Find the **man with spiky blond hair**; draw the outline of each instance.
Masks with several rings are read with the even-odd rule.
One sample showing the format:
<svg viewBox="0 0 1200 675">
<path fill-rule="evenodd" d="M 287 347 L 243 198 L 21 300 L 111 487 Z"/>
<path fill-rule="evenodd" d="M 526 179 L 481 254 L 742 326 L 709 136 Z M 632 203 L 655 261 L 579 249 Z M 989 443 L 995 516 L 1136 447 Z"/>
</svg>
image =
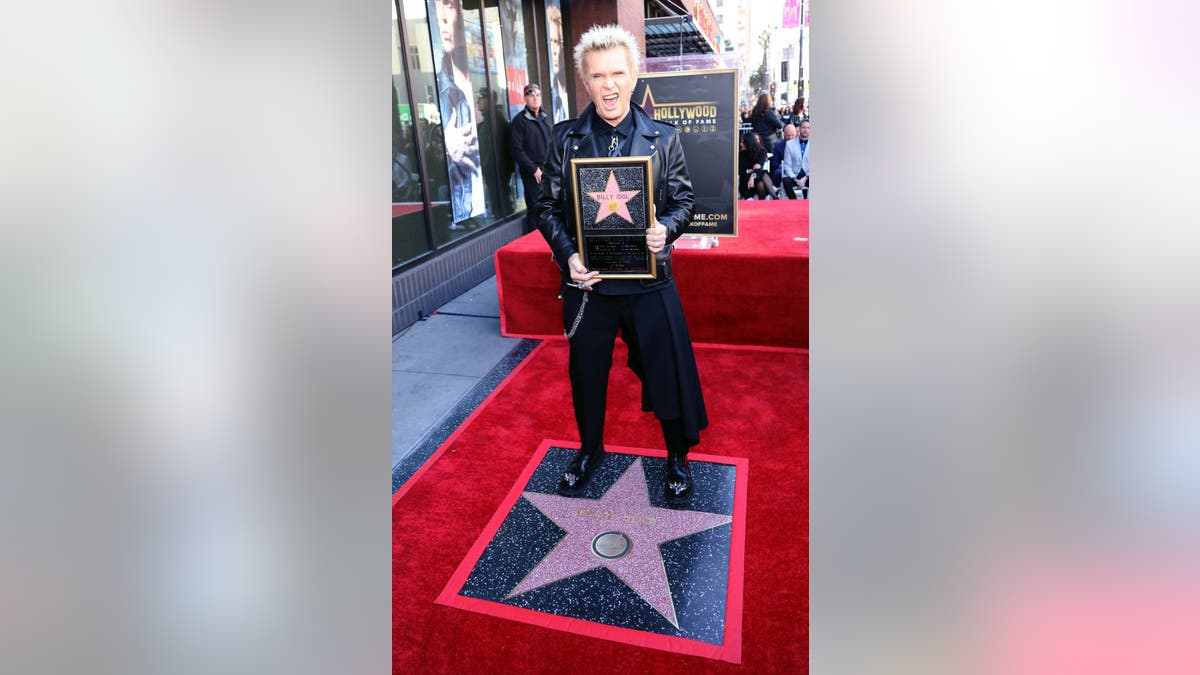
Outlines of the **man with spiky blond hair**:
<svg viewBox="0 0 1200 675">
<path fill-rule="evenodd" d="M 581 448 L 563 473 L 558 490 L 566 496 L 579 496 L 604 457 L 603 438 L 608 380 L 618 328 L 629 349 L 628 364 L 642 382 L 642 409 L 660 420 L 668 455 L 663 477 L 664 499 L 668 504 L 687 504 L 694 489 L 687 454 L 708 422 L 693 350 L 672 271 L 671 244 L 688 229 L 694 205 L 693 190 L 680 141 L 672 125 L 655 121 L 630 100 L 637 79 L 639 57 L 636 39 L 619 25 L 594 26 L 583 34 L 574 51 L 575 65 L 591 102 L 578 118 L 556 124 L 537 205 L 539 228 L 551 248 L 562 275 L 564 331 L 570 342 L 569 374 Z M 600 279 L 598 271 L 585 269 L 580 257 L 571 202 L 564 189 L 564 174 L 572 159 L 610 156 L 651 156 L 655 222 L 646 231 L 647 248 L 656 256 L 656 279 Z"/>
</svg>

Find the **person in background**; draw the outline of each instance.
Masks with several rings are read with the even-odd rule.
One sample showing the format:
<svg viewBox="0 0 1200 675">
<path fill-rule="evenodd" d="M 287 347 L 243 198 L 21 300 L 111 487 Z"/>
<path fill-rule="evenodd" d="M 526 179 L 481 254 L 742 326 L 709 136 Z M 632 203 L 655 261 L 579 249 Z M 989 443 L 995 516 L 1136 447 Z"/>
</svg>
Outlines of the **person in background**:
<svg viewBox="0 0 1200 675">
<path fill-rule="evenodd" d="M 539 193 L 550 143 L 552 124 L 549 114 L 542 108 L 542 93 L 539 85 L 532 83 L 524 87 L 525 108 L 512 119 L 510 128 L 511 150 L 514 159 L 518 165 L 524 190 L 524 197 L 527 208 L 526 233 L 537 230 L 537 218 L 535 206 Z"/>
<path fill-rule="evenodd" d="M 785 126 L 791 122 L 791 106 L 785 105 L 780 105 L 776 111 L 780 120 Z"/>
<path fill-rule="evenodd" d="M 793 120 L 793 124 L 799 124 L 800 121 L 809 119 L 808 111 L 805 97 L 798 97 L 792 109 Z"/>
<path fill-rule="evenodd" d="M 631 99 L 638 72 L 638 42 L 628 31 L 617 25 L 594 26 L 582 35 L 574 51 L 576 67 L 591 101 L 578 118 L 555 125 L 538 204 L 539 227 L 560 269 L 564 332 L 569 342 L 569 376 L 581 447 L 563 473 L 557 490 L 567 497 L 578 497 L 605 456 L 603 439 L 608 383 L 618 329 L 628 348 L 628 365 L 642 382 L 641 409 L 659 420 L 668 454 L 662 478 L 664 499 L 670 505 L 686 504 L 694 490 L 687 455 L 708 423 L 695 358 L 672 269 L 671 244 L 688 229 L 696 200 L 679 136 L 672 125 L 655 121 Z M 652 162 L 654 221 L 645 231 L 646 249 L 655 256 L 656 279 L 600 279 L 598 271 L 585 268 L 576 236 L 576 215 L 568 193 L 571 158 L 650 156 Z"/>
<path fill-rule="evenodd" d="M 771 107 L 771 99 L 767 93 L 761 93 L 750 115 L 749 121 L 765 147 L 772 147 L 783 125 L 776 113 Z"/>
<path fill-rule="evenodd" d="M 774 197 L 774 187 L 769 174 L 765 168 L 767 161 L 767 152 L 758 134 L 754 132 L 748 132 L 742 136 L 742 147 L 739 157 L 739 193 L 743 199 Z"/>
<path fill-rule="evenodd" d="M 786 143 L 796 137 L 797 133 L 796 127 L 792 124 L 786 124 L 783 129 L 783 138 L 775 143 L 770 159 L 771 163 L 771 177 L 773 182 L 776 187 L 775 195 L 778 199 L 780 192 L 778 186 L 782 185 L 782 178 L 781 169 L 785 154 L 785 149 Z"/>
<path fill-rule="evenodd" d="M 802 198 L 807 200 L 810 186 L 809 174 L 808 145 L 810 126 L 809 121 L 802 121 L 798 127 L 796 137 L 786 143 L 784 158 L 781 167 L 783 189 L 787 194 L 789 199 L 796 199 L 795 188 L 801 188 Z"/>
</svg>

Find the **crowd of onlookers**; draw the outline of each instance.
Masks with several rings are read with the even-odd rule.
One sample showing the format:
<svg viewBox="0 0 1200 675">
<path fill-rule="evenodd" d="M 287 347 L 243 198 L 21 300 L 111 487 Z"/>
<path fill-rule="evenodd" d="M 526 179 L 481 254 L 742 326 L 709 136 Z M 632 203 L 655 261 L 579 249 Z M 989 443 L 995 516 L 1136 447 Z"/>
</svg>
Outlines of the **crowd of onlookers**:
<svg viewBox="0 0 1200 675">
<path fill-rule="evenodd" d="M 784 106 L 772 110 L 770 95 L 762 92 L 753 107 L 743 105 L 740 112 L 742 123 L 738 168 L 739 184 L 739 198 L 744 199 L 807 199 L 809 194 L 809 165 L 808 160 L 809 118 L 805 98 L 799 97 L 791 108 Z"/>
<path fill-rule="evenodd" d="M 782 124 L 797 124 L 803 120 L 809 119 L 809 112 L 805 97 L 798 97 L 793 105 L 780 105 L 774 108 L 773 113 Z M 761 94 L 755 104 L 743 103 L 739 109 L 739 115 L 742 126 L 751 124 L 750 119 L 754 110 L 758 107 L 758 102 L 762 100 L 763 95 L 767 97 L 767 109 L 770 109 L 770 94 Z"/>
</svg>

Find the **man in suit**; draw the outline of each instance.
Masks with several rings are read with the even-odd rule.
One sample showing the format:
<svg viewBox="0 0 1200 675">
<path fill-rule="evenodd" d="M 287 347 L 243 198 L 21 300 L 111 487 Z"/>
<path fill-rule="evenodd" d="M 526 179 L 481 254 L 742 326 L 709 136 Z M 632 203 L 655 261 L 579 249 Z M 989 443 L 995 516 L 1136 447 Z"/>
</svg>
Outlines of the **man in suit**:
<svg viewBox="0 0 1200 675">
<path fill-rule="evenodd" d="M 539 85 L 530 83 L 524 88 L 525 108 L 512 119 L 510 127 L 511 153 L 518 165 L 524 189 L 524 197 L 527 208 L 526 233 L 537 230 L 537 220 L 535 206 L 543 176 L 543 169 L 549 149 L 552 124 L 549 115 L 542 107 L 542 93 Z"/>
<path fill-rule="evenodd" d="M 772 151 L 771 162 L 772 168 L 771 175 L 773 184 L 777 186 L 782 184 L 781 168 L 784 157 L 786 143 L 796 137 L 797 131 L 795 126 L 791 124 L 786 124 L 783 129 L 783 139 L 776 143 Z M 778 187 L 776 191 L 778 193 Z"/>
<path fill-rule="evenodd" d="M 570 342 L 569 372 L 575 414 L 582 448 L 565 469 L 558 488 L 561 494 L 578 497 L 604 457 L 603 438 L 608 380 L 618 328 L 628 346 L 628 364 L 642 382 L 641 409 L 655 414 L 661 425 L 668 454 L 663 480 L 664 500 L 670 504 L 687 503 L 694 488 L 686 455 L 708 423 L 694 355 L 671 267 L 671 244 L 688 229 L 694 205 L 694 194 L 679 138 L 673 126 L 655 121 L 630 100 L 638 72 L 638 44 L 631 34 L 618 25 L 595 26 L 584 33 L 575 49 L 575 62 L 591 102 L 579 117 L 556 124 L 537 206 L 540 230 L 550 246 L 562 276 L 564 332 Z M 600 279 L 598 271 L 587 269 L 581 259 L 569 189 L 570 159 L 611 156 L 651 156 L 655 221 L 645 231 L 646 246 L 656 259 L 657 279 Z"/>
<path fill-rule="evenodd" d="M 799 125 L 796 138 L 787 143 L 781 168 L 783 188 L 790 199 L 796 199 L 796 188 L 800 188 L 803 199 L 807 199 L 810 185 L 809 174 L 808 147 L 810 124 L 808 120 L 804 120 Z"/>
</svg>

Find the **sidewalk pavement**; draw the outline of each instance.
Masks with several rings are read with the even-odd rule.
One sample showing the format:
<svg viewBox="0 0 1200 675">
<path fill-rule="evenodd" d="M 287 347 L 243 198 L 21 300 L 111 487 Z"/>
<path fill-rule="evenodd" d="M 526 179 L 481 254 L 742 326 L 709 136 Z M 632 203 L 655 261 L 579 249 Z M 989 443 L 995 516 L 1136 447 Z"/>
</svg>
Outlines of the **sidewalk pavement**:
<svg viewBox="0 0 1200 675">
<path fill-rule="evenodd" d="M 397 490 L 425 461 L 475 408 L 540 341 L 501 337 L 496 277 L 492 277 L 436 310 L 434 314 L 416 323 L 393 340 L 392 375 L 393 406 L 392 439 L 393 491 Z"/>
</svg>

